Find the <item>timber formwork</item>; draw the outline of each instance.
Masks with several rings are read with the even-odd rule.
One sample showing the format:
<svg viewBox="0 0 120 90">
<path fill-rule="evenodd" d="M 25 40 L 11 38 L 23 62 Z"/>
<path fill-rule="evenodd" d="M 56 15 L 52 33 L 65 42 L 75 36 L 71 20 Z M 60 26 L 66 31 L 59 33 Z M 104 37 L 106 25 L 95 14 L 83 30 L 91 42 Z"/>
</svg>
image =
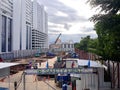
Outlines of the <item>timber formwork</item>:
<svg viewBox="0 0 120 90">
<path fill-rule="evenodd" d="M 111 69 L 111 88 L 120 88 L 120 63 L 118 62 L 111 61 L 110 67 Z"/>
<path fill-rule="evenodd" d="M 108 61 L 108 67 L 110 67 L 110 71 L 111 81 L 111 88 L 120 88 L 120 63 L 118 62 L 112 61 Z M 77 49 L 75 49 L 75 51 L 79 56 L 80 59 L 86 59 L 95 60 L 100 58 L 100 57 L 94 54 L 85 52 L 85 51 Z"/>
<path fill-rule="evenodd" d="M 84 50 L 75 49 L 75 51 L 78 55 L 80 60 L 81 59 L 83 59 L 90 60 L 88 59 L 92 60 L 95 60 L 99 58 L 98 56 L 92 53 L 85 52 Z"/>
</svg>

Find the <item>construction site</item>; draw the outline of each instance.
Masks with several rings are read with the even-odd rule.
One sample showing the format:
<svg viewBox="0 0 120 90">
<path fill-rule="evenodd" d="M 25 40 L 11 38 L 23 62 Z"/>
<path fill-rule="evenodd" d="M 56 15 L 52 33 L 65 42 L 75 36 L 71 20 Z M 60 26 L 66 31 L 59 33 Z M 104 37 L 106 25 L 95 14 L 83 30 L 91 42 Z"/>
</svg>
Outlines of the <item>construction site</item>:
<svg viewBox="0 0 120 90">
<path fill-rule="evenodd" d="M 74 43 L 72 42 L 61 42 L 59 38 L 61 35 L 60 33 L 59 35 L 53 44 L 50 45 L 50 49 L 48 50 L 43 49 L 45 50 L 40 49 L 29 53 L 28 52 L 26 57 L 25 53 L 26 54 L 25 52 L 21 54 L 20 52 L 15 53 L 10 53 L 11 56 L 10 57 L 14 56 L 14 58 L 10 59 L 10 60 L 4 57 L 10 56 L 8 55 L 10 54 L 1 54 L 0 71 L 0 90 L 51 90 L 119 90 L 120 86 L 120 74 L 119 70 L 120 68 L 119 66 L 120 64 L 116 62 L 108 61 L 104 62 L 99 59 L 100 57 L 92 53 L 88 53 L 82 50 L 75 49 L 74 47 Z M 17 56 L 22 56 L 18 58 Z"/>
</svg>

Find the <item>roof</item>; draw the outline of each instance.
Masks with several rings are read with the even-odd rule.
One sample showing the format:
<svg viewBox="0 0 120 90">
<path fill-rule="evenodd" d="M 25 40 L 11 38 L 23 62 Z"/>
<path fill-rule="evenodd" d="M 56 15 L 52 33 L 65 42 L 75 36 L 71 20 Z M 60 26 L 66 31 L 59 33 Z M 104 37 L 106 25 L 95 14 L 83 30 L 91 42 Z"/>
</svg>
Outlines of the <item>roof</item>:
<svg viewBox="0 0 120 90">
<path fill-rule="evenodd" d="M 1 62 L 0 63 L 0 69 L 6 68 L 12 66 L 18 65 L 20 63 L 11 63 L 3 62 L 5 63 Z"/>
<path fill-rule="evenodd" d="M 70 61 L 77 60 L 77 61 L 81 59 L 75 58 L 67 58 L 62 60 Z"/>
<path fill-rule="evenodd" d="M 103 67 L 103 65 L 98 61 L 92 61 L 90 60 L 90 67 Z M 89 60 L 79 59 L 78 61 L 78 65 L 81 66 L 87 66 L 89 61 Z"/>
</svg>

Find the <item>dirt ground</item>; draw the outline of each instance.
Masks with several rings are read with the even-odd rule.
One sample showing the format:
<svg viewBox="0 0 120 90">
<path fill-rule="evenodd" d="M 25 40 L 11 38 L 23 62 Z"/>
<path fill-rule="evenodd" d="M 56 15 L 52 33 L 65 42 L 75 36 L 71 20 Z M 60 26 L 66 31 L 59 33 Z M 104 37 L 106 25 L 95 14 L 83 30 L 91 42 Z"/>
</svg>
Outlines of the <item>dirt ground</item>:
<svg viewBox="0 0 120 90">
<path fill-rule="evenodd" d="M 56 90 L 54 89 L 59 90 L 61 90 L 61 88 L 56 87 L 56 83 L 55 85 L 54 80 L 52 77 L 52 79 L 50 78 L 49 80 L 44 78 L 43 76 L 40 81 L 39 79 L 38 81 L 38 78 L 34 75 L 25 75 L 25 90 Z M 22 75 L 23 77 L 22 73 L 24 72 L 21 71 L 15 74 L 11 75 L 10 76 L 5 78 L 4 76 L 2 81 L 0 81 L 0 87 L 10 88 L 8 89 L 11 90 L 15 90 L 14 85 L 14 84 L 16 81 L 18 86 L 16 90 L 24 90 L 23 87 L 24 86 L 23 82 L 23 78 Z M 53 58 L 47 60 L 49 64 L 50 67 L 53 67 L 54 64 L 57 59 L 57 57 Z M 44 63 L 43 61 L 39 67 L 40 68 L 46 68 L 46 59 Z M 36 58 L 32 58 L 33 60 L 37 60 Z M 55 89 L 50 88 L 52 87 Z M 25 61 L 27 61 L 26 58 Z"/>
<path fill-rule="evenodd" d="M 50 78 L 49 80 L 43 77 L 44 78 L 41 78 L 40 82 L 36 77 L 35 75 L 25 75 L 25 90 L 53 90 L 57 89 L 55 90 L 61 90 L 61 88 L 56 87 L 56 84 L 54 83 L 54 79 L 52 79 Z M 11 78 L 6 77 L 3 82 L 0 82 L 0 87 L 10 88 L 8 89 L 11 90 L 15 90 L 14 85 L 14 83 L 16 80 L 19 85 L 16 90 L 23 90 L 23 80 L 22 78 L 20 85 L 19 82 L 20 81 L 22 74 L 22 72 L 20 72 L 11 76 L 9 77 Z M 46 83 L 50 84 L 50 86 L 47 85 Z M 53 89 L 50 87 L 51 85 L 54 89 Z"/>
</svg>

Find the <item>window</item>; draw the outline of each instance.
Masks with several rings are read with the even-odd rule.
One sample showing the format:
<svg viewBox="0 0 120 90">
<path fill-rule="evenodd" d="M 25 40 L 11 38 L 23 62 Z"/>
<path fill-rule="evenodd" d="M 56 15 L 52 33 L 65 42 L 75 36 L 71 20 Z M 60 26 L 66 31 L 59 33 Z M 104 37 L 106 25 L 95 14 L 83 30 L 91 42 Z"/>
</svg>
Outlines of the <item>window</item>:
<svg viewBox="0 0 120 90">
<path fill-rule="evenodd" d="M 27 25 L 26 28 L 26 49 L 31 49 L 31 27 Z"/>
<path fill-rule="evenodd" d="M 6 52 L 6 17 L 4 16 L 2 16 L 2 34 L 1 32 L 2 36 L 2 52 Z"/>
<path fill-rule="evenodd" d="M 64 48 L 66 48 L 66 44 L 64 44 Z"/>
<path fill-rule="evenodd" d="M 28 49 L 28 26 L 26 26 L 26 49 Z"/>
<path fill-rule="evenodd" d="M 68 48 L 70 48 L 70 44 L 68 44 Z"/>
<path fill-rule="evenodd" d="M 12 19 L 8 18 L 8 51 L 11 51 L 12 49 Z"/>
<path fill-rule="evenodd" d="M 31 26 L 29 29 L 29 49 L 31 49 Z"/>
</svg>

